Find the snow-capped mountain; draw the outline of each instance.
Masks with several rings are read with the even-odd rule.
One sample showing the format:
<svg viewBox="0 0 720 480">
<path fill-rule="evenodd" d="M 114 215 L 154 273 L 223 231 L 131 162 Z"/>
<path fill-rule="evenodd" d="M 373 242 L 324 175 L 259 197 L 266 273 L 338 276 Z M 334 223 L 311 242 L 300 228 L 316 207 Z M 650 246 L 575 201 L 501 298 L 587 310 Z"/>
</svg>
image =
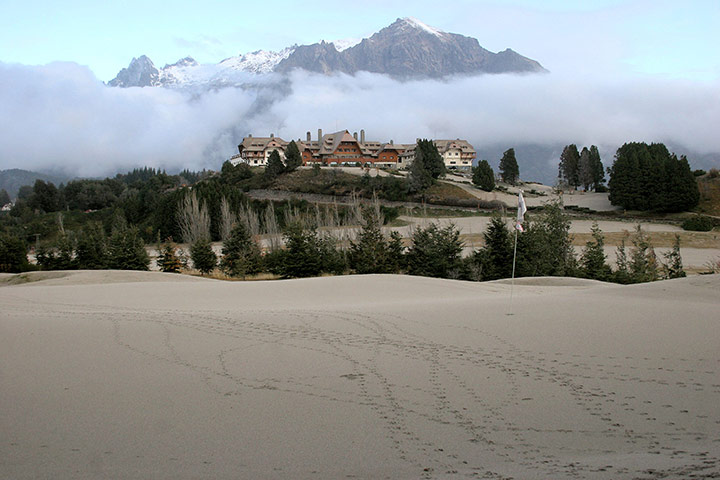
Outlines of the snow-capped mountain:
<svg viewBox="0 0 720 480">
<path fill-rule="evenodd" d="M 132 60 L 128 68 L 122 69 L 108 85 L 121 87 L 142 86 L 190 87 L 199 85 L 213 87 L 245 84 L 249 74 L 287 73 L 295 69 L 330 74 L 341 72 L 351 74 L 363 71 L 385 74 L 400 79 L 432 77 L 436 78 L 459 74 L 468 75 L 488 73 L 538 73 L 546 71 L 540 64 L 509 49 L 496 53 L 483 49 L 476 39 L 439 30 L 411 17 L 399 19 L 370 37 L 360 40 L 344 40 L 289 47 L 277 52 L 261 50 L 225 59 L 217 64 L 199 64 L 189 56 L 159 70 L 145 55 Z"/>
</svg>

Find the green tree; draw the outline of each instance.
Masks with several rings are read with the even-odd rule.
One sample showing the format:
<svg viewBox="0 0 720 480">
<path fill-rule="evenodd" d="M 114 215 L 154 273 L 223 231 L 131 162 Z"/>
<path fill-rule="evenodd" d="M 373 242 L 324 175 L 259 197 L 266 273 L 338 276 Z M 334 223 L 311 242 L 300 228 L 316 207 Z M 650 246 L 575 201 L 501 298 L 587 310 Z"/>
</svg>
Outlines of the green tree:
<svg viewBox="0 0 720 480">
<path fill-rule="evenodd" d="M 433 184 L 433 179 L 425 167 L 425 165 L 422 159 L 423 152 L 416 147 L 416 156 L 409 168 L 408 183 L 408 189 L 409 193 L 418 193 L 422 192 Z"/>
<path fill-rule="evenodd" d="M 580 154 L 576 145 L 574 144 L 565 146 L 562 153 L 561 152 L 559 167 L 559 177 L 567 182 L 568 185 L 573 188 L 577 188 L 580 184 L 579 172 L 580 162 Z"/>
<path fill-rule="evenodd" d="M 17 273 L 25 271 L 29 269 L 29 265 L 27 257 L 27 250 L 24 242 L 19 238 L 0 232 L 0 272 L 7 273 Z"/>
<path fill-rule="evenodd" d="M 590 152 L 587 147 L 584 146 L 580 154 L 578 165 L 578 176 L 579 184 L 582 185 L 585 192 L 590 191 L 594 178 L 594 172 Z"/>
<path fill-rule="evenodd" d="M 499 168 L 502 180 L 507 183 L 515 185 L 519 179 L 519 169 L 515 155 L 514 148 L 510 148 L 503 153 L 503 156 L 500 162 Z"/>
<path fill-rule="evenodd" d="M 8 193 L 5 189 L 0 189 L 0 207 L 1 207 L 7 204 L 11 203 L 11 201 L 10 197 Z"/>
<path fill-rule="evenodd" d="M 608 183 L 610 191 L 609 198 L 612 204 L 633 210 L 647 210 L 663 212 L 678 212 L 693 208 L 699 201 L 699 191 L 696 181 L 685 156 L 678 159 L 676 155 L 670 154 L 664 144 L 627 143 L 618 149 L 613 165 L 610 170 L 610 179 Z"/>
<path fill-rule="evenodd" d="M 94 270 L 107 268 L 107 237 L 101 223 L 97 222 L 92 222 L 85 225 L 78 236 L 75 249 L 77 265 L 79 269 L 89 269 Z"/>
<path fill-rule="evenodd" d="M 667 279 L 679 278 L 686 277 L 686 272 L 684 271 L 682 259 L 680 252 L 680 236 L 676 234 L 672 250 L 664 254 L 665 261 L 662 266 L 663 272 L 663 277 Z"/>
<path fill-rule="evenodd" d="M 303 164 L 302 156 L 299 150 L 295 141 L 291 141 L 288 145 L 285 154 L 285 169 L 288 173 L 294 171 Z"/>
<path fill-rule="evenodd" d="M 61 194 L 54 184 L 51 182 L 47 182 L 37 179 L 33 187 L 33 193 L 28 200 L 28 203 L 31 208 L 47 212 L 54 212 L 62 210 L 63 206 L 63 202 Z"/>
<path fill-rule="evenodd" d="M 601 186 L 605 183 L 605 172 L 604 167 L 599 153 L 598 146 L 592 145 L 589 152 L 590 154 L 590 161 L 592 172 L 592 179 L 593 189 L 597 190 Z"/>
<path fill-rule="evenodd" d="M 433 223 L 427 227 L 418 229 L 412 236 L 412 244 L 406 256 L 407 262 L 407 272 L 412 275 L 446 278 L 450 277 L 453 273 L 461 268 L 461 254 L 463 245 L 459 237 L 459 232 L 453 224 L 440 229 L 437 224 Z"/>
<path fill-rule="evenodd" d="M 253 176 L 251 168 L 245 162 L 241 162 L 236 165 L 234 165 L 228 160 L 223 163 L 221 170 L 221 180 L 223 184 L 234 186 L 243 181 Z"/>
<path fill-rule="evenodd" d="M 612 281 L 623 284 L 630 284 L 632 281 L 626 247 L 627 234 L 623 239 L 622 237 L 620 245 L 616 248 L 616 269 L 613 273 L 612 277 Z"/>
<path fill-rule="evenodd" d="M 494 280 L 502 278 L 509 278 L 512 273 L 513 251 L 513 243 L 512 236 L 499 213 L 494 213 L 484 234 L 484 246 L 476 256 L 477 262 L 481 267 L 483 280 Z"/>
<path fill-rule="evenodd" d="M 220 267 L 223 272 L 230 276 L 236 277 L 238 276 L 245 277 L 259 272 L 261 263 L 260 250 L 257 244 L 252 238 L 248 230 L 242 222 L 237 222 L 233 228 L 229 238 L 223 243 L 222 250 L 222 257 L 220 261 Z"/>
<path fill-rule="evenodd" d="M 207 239 L 200 239 L 191 245 L 190 249 L 191 259 L 196 269 L 200 271 L 202 275 L 206 275 L 212 272 L 215 268 L 217 264 L 217 256 L 213 250 L 210 241 Z"/>
<path fill-rule="evenodd" d="M 114 227 L 108 243 L 108 267 L 112 269 L 129 270 L 148 270 L 150 259 L 145 249 L 143 240 L 136 226 L 129 227 L 123 217 L 117 216 Z"/>
<path fill-rule="evenodd" d="M 270 179 L 273 179 L 285 172 L 285 166 L 283 163 L 277 150 L 273 150 L 268 158 L 268 162 L 266 166 L 264 176 Z"/>
<path fill-rule="evenodd" d="M 493 169 L 486 160 L 480 160 L 477 166 L 473 168 L 472 183 L 476 186 L 487 192 L 491 192 L 495 187 L 495 178 Z"/>
<path fill-rule="evenodd" d="M 611 267 L 605 262 L 607 257 L 604 252 L 604 237 L 597 223 L 595 221 L 591 229 L 593 240 L 587 242 L 580 259 L 580 268 L 581 272 L 584 277 L 603 281 L 608 281 L 612 275 Z"/>
<path fill-rule="evenodd" d="M 399 267 L 399 263 L 397 257 L 397 247 L 395 244 L 391 250 L 390 244 L 383 234 L 380 227 L 377 215 L 368 209 L 364 209 L 363 214 L 364 224 L 361 232 L 359 235 L 357 242 L 351 242 L 349 259 L 350 259 L 350 267 L 360 274 L 383 273 L 396 273 Z"/>
<path fill-rule="evenodd" d="M 442 176 L 446 173 L 445 163 L 436 146 L 432 140 L 424 139 L 419 139 L 416 145 L 414 162 L 420 160 L 427 172 L 434 181 Z"/>
<path fill-rule="evenodd" d="M 648 282 L 658 280 L 659 275 L 657 258 L 654 249 L 645 233 L 642 229 L 640 225 L 637 225 L 635 234 L 632 241 L 633 247 L 630 252 L 629 271 L 631 280 L 635 283 Z"/>
<path fill-rule="evenodd" d="M 285 277 L 295 278 L 310 277 L 319 275 L 323 270 L 323 264 L 321 254 L 321 250 L 316 230 L 312 229 L 305 230 L 299 222 L 291 222 L 285 229 L 283 236 L 285 241 L 285 249 L 282 254 L 276 272 Z"/>
<path fill-rule="evenodd" d="M 169 238 L 167 241 L 160 246 L 158 257 L 156 261 L 162 272 L 171 273 L 180 273 L 182 266 L 182 261 L 178 253 L 177 245 L 173 243 Z"/>
</svg>

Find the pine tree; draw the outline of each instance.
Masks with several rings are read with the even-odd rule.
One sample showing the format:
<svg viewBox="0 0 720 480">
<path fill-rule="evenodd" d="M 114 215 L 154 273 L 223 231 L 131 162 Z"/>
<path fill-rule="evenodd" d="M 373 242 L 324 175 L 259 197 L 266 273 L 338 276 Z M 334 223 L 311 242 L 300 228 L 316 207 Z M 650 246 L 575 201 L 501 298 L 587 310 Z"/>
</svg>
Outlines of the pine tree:
<svg viewBox="0 0 720 480">
<path fill-rule="evenodd" d="M 201 275 L 206 275 L 212 272 L 215 268 L 217 264 L 217 256 L 213 250 L 210 241 L 206 239 L 200 239 L 191 245 L 190 255 L 191 253 L 191 259 L 195 268 L 201 272 Z"/>
<path fill-rule="evenodd" d="M 492 168 L 486 160 L 480 160 L 477 166 L 473 168 L 472 183 L 478 187 L 485 191 L 490 192 L 495 188 L 495 183 L 494 172 Z"/>
<path fill-rule="evenodd" d="M 86 224 L 82 229 L 77 239 L 75 251 L 77 264 L 78 268 L 95 270 L 107 268 L 107 237 L 102 225 L 97 222 Z"/>
<path fill-rule="evenodd" d="M 288 145 L 285 154 L 285 171 L 290 172 L 294 171 L 303 164 L 302 156 L 299 150 L 295 141 L 291 141 Z"/>
<path fill-rule="evenodd" d="M 578 165 L 578 176 L 579 184 L 582 185 L 585 191 L 590 191 L 591 186 L 593 185 L 594 175 L 594 169 L 590 152 L 585 146 L 580 154 Z"/>
<path fill-rule="evenodd" d="M 285 172 L 285 166 L 283 163 L 277 150 L 273 150 L 269 156 L 267 165 L 266 165 L 264 174 L 268 179 L 273 179 Z"/>
<path fill-rule="evenodd" d="M 29 265 L 27 257 L 27 252 L 25 243 L 19 238 L 0 232 L 0 272 L 7 273 L 16 273 L 24 271 L 28 269 Z"/>
<path fill-rule="evenodd" d="M 499 166 L 502 180 L 507 183 L 515 185 L 519 179 L 519 168 L 515 156 L 514 148 L 511 148 L 504 152 L 501 160 Z"/>
<path fill-rule="evenodd" d="M 169 238 L 165 243 L 160 246 L 158 257 L 156 263 L 162 272 L 171 273 L 179 273 L 182 267 L 182 262 L 177 251 L 177 245 L 173 243 Z"/>
<path fill-rule="evenodd" d="M 415 158 L 409 168 L 408 183 L 408 189 L 409 193 L 418 193 L 422 192 L 433 184 L 433 180 L 426 168 L 423 159 L 423 154 L 421 150 L 416 147 L 416 151 Z"/>
<path fill-rule="evenodd" d="M 123 217 L 118 216 L 115 221 L 115 225 L 108 243 L 108 267 L 112 269 L 129 270 L 148 270 L 150 259 L 145 249 L 144 244 L 137 227 L 128 227 L 126 222 Z"/>
<path fill-rule="evenodd" d="M 420 158 L 426 171 L 434 181 L 444 175 L 446 172 L 444 161 L 433 141 L 426 139 L 421 139 L 417 141 L 416 150 L 416 156 L 415 161 Z M 418 151 L 420 151 L 421 155 L 418 155 Z"/>
<path fill-rule="evenodd" d="M 653 247 L 640 225 L 637 225 L 635 235 L 632 241 L 633 245 L 631 252 L 629 266 L 630 277 L 633 282 L 637 283 L 654 281 L 659 278 L 657 258 Z"/>
<path fill-rule="evenodd" d="M 605 173 L 603 164 L 597 146 L 593 145 L 590 148 L 590 161 L 592 168 L 593 185 L 593 189 L 596 190 L 605 183 Z"/>
<path fill-rule="evenodd" d="M 496 213 L 492 217 L 490 222 L 486 230 L 483 235 L 485 244 L 482 250 L 482 276 L 484 280 L 493 280 L 503 278 L 509 278 L 512 273 L 513 249 L 513 242 L 512 237 L 505 223 L 500 215 Z"/>
<path fill-rule="evenodd" d="M 11 203 L 11 201 L 10 197 L 8 193 L 5 189 L 0 189 L 0 207 L 1 207 L 7 204 Z"/>
<path fill-rule="evenodd" d="M 412 236 L 412 244 L 406 256 L 407 260 L 407 274 L 445 278 L 449 278 L 452 272 L 458 270 L 461 266 L 462 243 L 459 237 L 459 232 L 454 225 L 449 225 L 443 228 L 438 227 L 434 222 L 427 227 L 418 229 Z"/>
<path fill-rule="evenodd" d="M 664 278 L 669 279 L 686 277 L 686 272 L 684 271 L 682 259 L 680 252 L 680 236 L 676 234 L 675 237 L 675 241 L 672 250 L 663 254 L 666 261 L 663 265 L 663 270 Z"/>
<path fill-rule="evenodd" d="M 222 248 L 222 257 L 220 261 L 220 267 L 223 272 L 230 276 L 242 276 L 243 278 L 248 275 L 254 274 L 260 271 L 260 251 L 258 246 L 253 240 L 243 222 L 238 222 L 233 228 L 229 239 L 224 242 Z"/>
<path fill-rule="evenodd" d="M 388 243 L 382 233 L 377 217 L 366 209 L 363 213 L 364 224 L 356 242 L 351 242 L 350 249 L 350 265 L 358 274 L 383 273 L 390 273 L 391 267 L 388 255 L 389 254 Z"/>
<path fill-rule="evenodd" d="M 569 186 L 575 189 L 580 184 L 579 175 L 579 167 L 580 155 L 575 144 L 565 146 L 560 156 L 559 171 L 559 177 L 567 182 Z"/>
<path fill-rule="evenodd" d="M 612 274 L 610 267 L 606 262 L 606 256 L 604 252 L 604 238 L 597 222 L 594 222 L 591 229 L 593 240 L 587 242 L 580 259 L 581 272 L 585 277 L 598 280 L 605 281 L 609 280 Z"/>
<path fill-rule="evenodd" d="M 627 284 L 632 282 L 626 248 L 626 244 L 627 232 L 626 236 L 622 239 L 620 244 L 616 250 L 616 270 L 613 272 L 612 279 L 615 283 Z"/>
</svg>

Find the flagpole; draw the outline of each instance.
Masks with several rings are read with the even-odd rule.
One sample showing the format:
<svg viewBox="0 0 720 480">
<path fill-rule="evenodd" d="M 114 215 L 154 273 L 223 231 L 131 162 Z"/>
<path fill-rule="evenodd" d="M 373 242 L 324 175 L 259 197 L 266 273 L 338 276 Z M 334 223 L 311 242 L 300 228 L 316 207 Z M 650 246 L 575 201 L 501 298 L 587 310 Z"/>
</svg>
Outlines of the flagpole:
<svg viewBox="0 0 720 480">
<path fill-rule="evenodd" d="M 527 209 L 522 195 L 522 190 L 520 190 L 518 194 L 518 212 L 514 227 L 515 234 L 514 243 L 513 264 L 512 269 L 511 284 L 510 307 L 509 315 L 513 315 L 512 310 L 512 305 L 514 289 L 514 281 L 516 265 L 516 260 L 518 237 L 518 231 L 522 228 L 521 224 L 524 219 L 524 214 Z"/>
</svg>

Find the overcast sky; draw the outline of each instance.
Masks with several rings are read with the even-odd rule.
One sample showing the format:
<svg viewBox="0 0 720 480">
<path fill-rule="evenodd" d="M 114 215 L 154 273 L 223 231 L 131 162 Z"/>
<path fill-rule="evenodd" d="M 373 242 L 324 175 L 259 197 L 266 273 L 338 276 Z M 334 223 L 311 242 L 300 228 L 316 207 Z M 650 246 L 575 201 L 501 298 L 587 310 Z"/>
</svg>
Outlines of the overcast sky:
<svg viewBox="0 0 720 480">
<path fill-rule="evenodd" d="M 720 123 L 720 1 L 606 0 L 563 1 L 559 0 L 434 1 L 369 0 L 355 3 L 274 1 L 240 2 L 176 0 L 172 2 L 21 1 L 3 1 L 0 30 L 0 168 L 62 168 L 81 175 L 104 174 L 110 169 L 147 165 L 173 167 L 217 167 L 218 158 L 229 157 L 244 134 L 267 135 L 271 131 L 289 138 L 303 137 L 306 130 L 367 129 L 378 140 L 412 141 L 417 137 L 463 137 L 477 143 L 482 158 L 482 143 L 551 142 L 605 145 L 609 152 L 626 141 L 672 141 L 704 152 L 720 152 L 717 127 Z M 324 77 L 304 74 L 292 75 L 291 93 L 257 114 L 257 93 L 231 89 L 192 97 L 165 89 L 116 89 L 103 86 L 134 58 L 146 53 L 158 67 L 188 55 L 203 63 L 215 63 L 227 57 L 260 49 L 277 50 L 290 45 L 365 37 L 407 15 L 440 29 L 477 38 L 482 46 L 494 52 L 509 48 L 538 61 L 552 73 L 542 76 L 485 76 L 440 82 L 430 81 L 401 84 L 378 75 Z M 378 113 L 390 101 L 396 108 Z"/>
</svg>

